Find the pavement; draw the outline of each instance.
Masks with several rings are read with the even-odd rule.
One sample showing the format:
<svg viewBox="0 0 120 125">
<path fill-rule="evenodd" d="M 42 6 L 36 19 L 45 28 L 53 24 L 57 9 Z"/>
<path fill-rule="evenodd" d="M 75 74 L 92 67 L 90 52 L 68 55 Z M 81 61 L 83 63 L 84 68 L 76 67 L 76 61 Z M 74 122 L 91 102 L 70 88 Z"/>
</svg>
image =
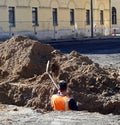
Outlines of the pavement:
<svg viewBox="0 0 120 125">
<path fill-rule="evenodd" d="M 120 119 L 119 115 L 113 115 L 111 114 L 105 115 L 97 113 L 96 112 L 92 113 L 85 111 L 72 111 L 62 112 L 58 111 L 43 113 L 42 114 L 40 110 L 33 110 L 29 108 L 13 106 L 14 105 L 9 105 L 7 108 L 7 110 L 1 111 L 0 112 L 0 125 L 120 125 Z"/>
</svg>

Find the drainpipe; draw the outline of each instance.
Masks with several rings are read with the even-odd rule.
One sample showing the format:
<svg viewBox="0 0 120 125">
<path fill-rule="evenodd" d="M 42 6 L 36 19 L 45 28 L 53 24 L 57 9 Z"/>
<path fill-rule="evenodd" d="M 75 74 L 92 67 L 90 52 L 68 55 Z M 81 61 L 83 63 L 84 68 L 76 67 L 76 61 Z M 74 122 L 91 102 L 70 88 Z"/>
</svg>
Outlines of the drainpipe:
<svg viewBox="0 0 120 125">
<path fill-rule="evenodd" d="M 111 15 L 112 11 L 111 10 L 112 7 L 111 0 L 109 0 L 109 9 L 110 19 L 109 24 L 110 22 L 109 26 L 110 24 L 110 36 L 111 34 L 111 30 L 112 26 L 111 17 L 112 19 Z"/>
<path fill-rule="evenodd" d="M 93 0 L 91 0 L 90 3 L 91 15 L 91 38 L 95 37 L 94 36 L 93 27 Z"/>
<path fill-rule="evenodd" d="M 9 34 L 10 38 L 12 36 L 11 33 L 12 35 L 11 27 L 9 24 Z"/>
</svg>

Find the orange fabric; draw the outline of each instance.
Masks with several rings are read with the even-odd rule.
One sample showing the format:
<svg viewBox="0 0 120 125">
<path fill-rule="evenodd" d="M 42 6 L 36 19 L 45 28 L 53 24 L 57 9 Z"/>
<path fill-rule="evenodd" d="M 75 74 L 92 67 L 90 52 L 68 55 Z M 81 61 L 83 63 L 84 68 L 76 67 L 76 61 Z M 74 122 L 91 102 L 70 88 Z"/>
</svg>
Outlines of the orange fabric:
<svg viewBox="0 0 120 125">
<path fill-rule="evenodd" d="M 60 96 L 56 94 L 54 95 L 53 95 L 51 99 L 51 103 L 53 107 L 54 111 L 55 110 L 65 111 L 70 110 L 68 106 L 69 98 L 70 97 L 64 96 Z"/>
</svg>

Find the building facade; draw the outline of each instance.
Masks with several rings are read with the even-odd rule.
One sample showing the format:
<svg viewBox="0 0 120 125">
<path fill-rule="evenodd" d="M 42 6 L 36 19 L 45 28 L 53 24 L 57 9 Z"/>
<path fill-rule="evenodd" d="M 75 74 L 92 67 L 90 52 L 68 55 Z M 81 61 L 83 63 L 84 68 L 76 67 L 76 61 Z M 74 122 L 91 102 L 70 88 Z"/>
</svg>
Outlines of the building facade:
<svg viewBox="0 0 120 125">
<path fill-rule="evenodd" d="M 91 35 L 91 0 L 0 0 L 0 33 L 3 35 L 26 34 L 34 35 L 40 39 L 66 38 L 77 37 L 90 37 Z M 109 35 L 110 35 L 111 22 L 110 5 L 110 0 L 92 0 L 93 2 L 93 27 L 94 36 Z"/>
<path fill-rule="evenodd" d="M 120 5 L 120 0 L 111 0 L 111 22 L 112 34 L 118 36 L 116 35 L 120 36 L 120 8 L 119 3 Z"/>
</svg>

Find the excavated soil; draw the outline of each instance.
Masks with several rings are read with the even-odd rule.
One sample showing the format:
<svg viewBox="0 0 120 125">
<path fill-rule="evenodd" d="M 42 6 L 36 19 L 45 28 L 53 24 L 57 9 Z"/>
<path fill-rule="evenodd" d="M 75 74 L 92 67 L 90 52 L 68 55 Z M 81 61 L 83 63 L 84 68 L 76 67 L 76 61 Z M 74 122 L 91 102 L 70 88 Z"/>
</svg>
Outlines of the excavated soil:
<svg viewBox="0 0 120 125">
<path fill-rule="evenodd" d="M 47 44 L 43 44 L 39 42 L 30 39 L 24 36 L 16 36 L 0 44 L 0 102 L 6 104 L 14 104 L 12 105 L 31 107 L 34 109 L 38 108 L 44 111 L 51 111 L 52 109 L 50 105 L 50 99 L 51 95 L 57 91 L 55 87 L 46 73 L 46 66 L 48 59 L 50 62 L 49 71 L 56 82 L 62 79 L 67 81 L 69 89 L 69 95 L 74 98 L 77 102 L 80 110 L 87 110 L 91 112 L 98 112 L 106 114 L 109 113 L 120 114 L 120 74 L 117 70 L 110 68 L 103 68 L 98 65 L 100 64 L 95 63 L 90 59 L 86 56 L 84 56 L 77 52 L 73 51 L 68 54 L 61 53 L 60 51 L 56 50 L 51 46 Z"/>
</svg>

